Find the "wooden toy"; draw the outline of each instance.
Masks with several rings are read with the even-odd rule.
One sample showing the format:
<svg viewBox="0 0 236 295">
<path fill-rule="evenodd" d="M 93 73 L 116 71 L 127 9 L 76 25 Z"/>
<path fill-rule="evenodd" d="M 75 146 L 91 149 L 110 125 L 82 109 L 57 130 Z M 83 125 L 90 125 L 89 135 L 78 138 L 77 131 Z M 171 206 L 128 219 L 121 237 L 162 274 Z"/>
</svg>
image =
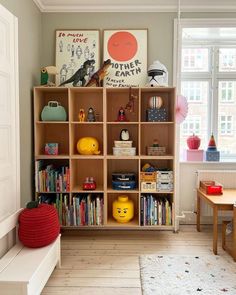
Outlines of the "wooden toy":
<svg viewBox="0 0 236 295">
<path fill-rule="evenodd" d="M 215 141 L 214 136 L 212 133 L 208 146 L 207 151 L 205 153 L 205 160 L 208 161 L 219 161 L 220 159 L 220 153 L 221 152 L 217 151 L 217 149 Z"/>
<path fill-rule="evenodd" d="M 150 96 L 148 103 L 150 108 L 153 109 L 160 109 L 162 107 L 163 103 L 163 101 L 161 97 L 159 96 L 152 96 L 151 98 Z"/>
<path fill-rule="evenodd" d="M 129 132 L 127 129 L 122 129 L 120 133 L 120 140 L 123 141 L 129 141 L 130 137 Z"/>
<path fill-rule="evenodd" d="M 118 114 L 117 121 L 122 122 L 126 122 L 127 121 L 125 113 L 125 111 L 122 106 L 119 110 Z"/>
<path fill-rule="evenodd" d="M 124 195 L 120 196 L 118 196 L 118 199 L 114 201 L 113 202 L 113 217 L 117 222 L 122 223 L 126 223 L 133 219 L 134 215 L 134 204 L 132 200 L 129 200 L 128 196 Z"/>
<path fill-rule="evenodd" d="M 85 120 L 85 113 L 84 109 L 80 109 L 78 116 L 79 122 L 84 122 Z"/>
<path fill-rule="evenodd" d="M 92 137 L 84 137 L 80 139 L 79 139 L 77 143 L 77 149 L 79 154 L 84 155 L 98 155 L 102 152 L 100 151 L 99 150 L 99 144 L 96 138 Z"/>
<path fill-rule="evenodd" d="M 87 119 L 88 122 L 95 122 L 96 121 L 95 117 L 95 113 L 92 107 L 91 106 L 88 110 Z"/>
</svg>

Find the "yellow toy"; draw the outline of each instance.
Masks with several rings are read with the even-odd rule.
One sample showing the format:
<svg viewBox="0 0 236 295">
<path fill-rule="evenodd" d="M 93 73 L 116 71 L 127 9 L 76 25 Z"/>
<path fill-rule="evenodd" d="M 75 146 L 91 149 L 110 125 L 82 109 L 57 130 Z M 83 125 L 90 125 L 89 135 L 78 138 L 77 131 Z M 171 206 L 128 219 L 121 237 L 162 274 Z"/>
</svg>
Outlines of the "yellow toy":
<svg viewBox="0 0 236 295">
<path fill-rule="evenodd" d="M 85 120 L 85 113 L 84 109 L 80 109 L 79 114 L 78 113 L 79 122 L 84 122 Z"/>
<path fill-rule="evenodd" d="M 122 223 L 126 223 L 133 219 L 134 213 L 134 205 L 132 200 L 129 200 L 128 196 L 124 195 L 118 196 L 118 199 L 113 202 L 113 217 L 117 222 Z"/>
<path fill-rule="evenodd" d="M 79 154 L 84 155 L 98 155 L 102 152 L 99 151 L 99 144 L 96 138 L 92 137 L 82 137 L 82 138 L 78 140 L 77 145 L 77 149 Z"/>
</svg>

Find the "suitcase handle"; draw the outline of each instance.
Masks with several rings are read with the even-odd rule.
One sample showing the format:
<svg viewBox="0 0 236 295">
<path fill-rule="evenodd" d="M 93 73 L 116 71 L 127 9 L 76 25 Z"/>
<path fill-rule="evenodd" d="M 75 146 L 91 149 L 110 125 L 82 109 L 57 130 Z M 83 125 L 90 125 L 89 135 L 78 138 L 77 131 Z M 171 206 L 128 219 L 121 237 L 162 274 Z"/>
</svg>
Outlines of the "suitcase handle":
<svg viewBox="0 0 236 295">
<path fill-rule="evenodd" d="M 130 179 L 128 178 L 122 178 L 118 177 L 117 179 L 123 181 L 128 181 Z"/>
<path fill-rule="evenodd" d="M 130 187 L 131 186 L 127 186 L 121 185 L 117 187 L 121 188 L 125 188 L 129 189 Z"/>
</svg>

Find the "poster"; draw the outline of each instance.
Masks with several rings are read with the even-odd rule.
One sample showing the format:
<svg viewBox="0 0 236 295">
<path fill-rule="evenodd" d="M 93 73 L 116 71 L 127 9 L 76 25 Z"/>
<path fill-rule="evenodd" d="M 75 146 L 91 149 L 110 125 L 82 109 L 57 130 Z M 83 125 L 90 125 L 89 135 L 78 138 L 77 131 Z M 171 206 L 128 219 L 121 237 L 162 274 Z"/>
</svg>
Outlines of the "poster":
<svg viewBox="0 0 236 295">
<path fill-rule="evenodd" d="M 108 69 L 108 74 L 104 80 L 104 87 L 136 87 L 145 86 L 147 79 L 147 29 L 142 30 L 104 30 L 103 39 L 104 60 L 111 59 L 113 65 Z"/>
<path fill-rule="evenodd" d="M 100 65 L 99 30 L 56 30 L 56 66 L 59 73 L 56 76 L 56 85 L 60 85 L 62 84 L 68 87 L 75 86 L 84 86 L 88 81 L 94 72 L 98 70 Z"/>
</svg>

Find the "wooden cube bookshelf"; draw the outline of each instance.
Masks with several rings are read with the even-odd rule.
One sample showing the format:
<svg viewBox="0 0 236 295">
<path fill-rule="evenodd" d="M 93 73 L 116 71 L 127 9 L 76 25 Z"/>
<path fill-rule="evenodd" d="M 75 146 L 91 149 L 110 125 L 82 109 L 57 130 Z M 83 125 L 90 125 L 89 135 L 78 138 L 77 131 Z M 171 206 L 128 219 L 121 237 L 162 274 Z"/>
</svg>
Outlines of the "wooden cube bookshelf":
<svg viewBox="0 0 236 295">
<path fill-rule="evenodd" d="M 70 226 L 74 229 L 91 228 L 104 229 L 108 228 L 121 229 L 164 229 L 173 230 L 175 217 L 175 189 L 170 192 L 156 192 L 152 193 L 154 197 L 167 199 L 172 205 L 172 224 L 167 226 L 163 225 L 141 226 L 140 214 L 141 206 L 140 201 L 142 196 L 148 194 L 141 191 L 140 174 L 143 166 L 148 163 L 159 169 L 168 169 L 173 171 L 175 176 L 175 87 L 132 88 L 131 93 L 129 88 L 76 87 L 72 88 L 60 87 L 34 87 L 34 123 L 35 161 L 39 160 L 48 165 L 52 164 L 57 167 L 68 166 L 70 170 L 69 181 L 70 185 L 67 194 L 69 200 L 73 200 L 74 196 L 84 193 L 90 193 L 94 196 L 99 193 L 103 198 L 104 207 L 103 212 L 103 225 L 95 226 Z M 120 195 L 127 195 L 134 202 L 134 219 L 126 224 L 117 223 L 112 216 L 112 202 Z M 163 122 L 147 122 L 146 111 L 149 107 L 149 99 L 153 96 L 160 96 L 167 113 L 167 120 Z M 41 113 L 43 108 L 50 101 L 58 101 L 65 109 L 67 113 L 67 121 L 41 121 Z M 117 156 L 113 155 L 114 140 L 119 140 L 121 129 L 128 129 L 132 146 L 136 148 L 136 156 Z M 131 190 L 113 190 L 112 185 L 112 176 L 113 172 L 134 172 L 136 177 L 136 188 Z M 99 143 L 100 155 L 79 155 L 76 145 L 79 138 L 87 136 L 96 137 Z M 148 156 L 147 147 L 152 145 L 154 140 L 158 141 L 159 145 L 166 147 L 166 154 L 161 156 Z M 90 106 L 94 109 L 96 118 L 95 122 L 80 122 L 78 115 L 80 110 L 84 109 L 86 117 Z M 97 185 L 96 191 L 84 191 L 82 187 L 83 181 L 89 176 L 93 176 Z M 59 143 L 59 155 L 44 155 L 45 143 Z M 125 110 L 127 122 L 121 122 L 117 121 L 120 108 Z M 36 191 L 36 199 L 42 194 L 48 194 L 55 201 L 55 192 Z M 130 93 L 134 96 L 132 112 L 125 108 L 129 101 Z"/>
</svg>

